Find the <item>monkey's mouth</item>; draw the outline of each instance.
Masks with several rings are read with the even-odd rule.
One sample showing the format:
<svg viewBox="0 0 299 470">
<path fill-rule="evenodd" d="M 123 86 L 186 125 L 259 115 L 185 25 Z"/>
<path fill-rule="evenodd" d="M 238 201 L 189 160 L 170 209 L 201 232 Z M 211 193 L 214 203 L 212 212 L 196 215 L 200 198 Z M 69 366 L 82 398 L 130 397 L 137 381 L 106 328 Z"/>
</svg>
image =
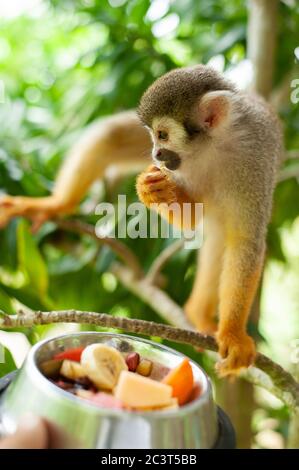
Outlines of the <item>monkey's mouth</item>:
<svg viewBox="0 0 299 470">
<path fill-rule="evenodd" d="M 165 163 L 165 167 L 169 170 L 173 171 L 178 169 L 181 163 L 181 160 L 178 156 L 178 158 L 166 161 Z"/>
<path fill-rule="evenodd" d="M 156 153 L 155 158 L 160 166 L 165 167 L 169 170 L 173 171 L 177 169 L 178 169 L 181 164 L 181 159 L 178 154 L 172 151 L 165 149 L 160 150 Z"/>
</svg>

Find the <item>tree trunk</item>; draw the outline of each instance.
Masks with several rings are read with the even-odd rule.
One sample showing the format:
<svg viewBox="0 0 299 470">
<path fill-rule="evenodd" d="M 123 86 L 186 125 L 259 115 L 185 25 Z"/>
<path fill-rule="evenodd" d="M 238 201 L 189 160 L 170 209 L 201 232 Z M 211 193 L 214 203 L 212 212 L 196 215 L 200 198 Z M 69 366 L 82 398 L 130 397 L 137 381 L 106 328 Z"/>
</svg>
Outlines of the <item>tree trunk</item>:
<svg viewBox="0 0 299 470">
<path fill-rule="evenodd" d="M 237 379 L 233 382 L 223 380 L 216 383 L 216 396 L 217 402 L 229 416 L 235 429 L 237 441 L 237 448 L 243 449 L 247 449 L 251 448 L 252 436 L 251 425 L 252 415 L 255 407 L 254 396 L 254 386 L 242 379 Z"/>
<path fill-rule="evenodd" d="M 252 89 L 266 98 L 269 98 L 273 85 L 273 79 L 275 64 L 276 42 L 277 37 L 278 10 L 279 0 L 250 0 L 249 5 L 249 15 L 247 41 L 247 51 L 248 57 L 251 61 L 253 66 L 253 76 Z"/>
</svg>

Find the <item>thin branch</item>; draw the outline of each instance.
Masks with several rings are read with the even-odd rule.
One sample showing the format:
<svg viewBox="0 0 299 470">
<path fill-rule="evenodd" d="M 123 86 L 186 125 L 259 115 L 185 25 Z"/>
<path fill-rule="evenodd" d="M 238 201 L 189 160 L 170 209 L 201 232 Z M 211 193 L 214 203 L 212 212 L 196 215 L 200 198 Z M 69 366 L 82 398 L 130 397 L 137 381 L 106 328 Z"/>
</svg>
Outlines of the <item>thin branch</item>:
<svg viewBox="0 0 299 470">
<path fill-rule="evenodd" d="M 299 150 L 290 150 L 292 151 L 287 151 L 285 155 L 285 160 L 294 159 L 299 159 Z"/>
<path fill-rule="evenodd" d="M 114 263 L 109 269 L 125 287 L 148 305 L 159 314 L 161 318 L 170 324 L 182 328 L 192 329 L 191 326 L 187 320 L 183 311 L 164 291 L 148 282 L 146 279 L 134 279 L 129 269 L 118 263 Z"/>
<path fill-rule="evenodd" d="M 64 322 L 93 324 L 101 327 L 121 329 L 128 332 L 141 334 L 149 336 L 156 336 L 179 343 L 191 345 L 195 347 L 204 348 L 213 351 L 217 351 L 217 343 L 213 337 L 193 331 L 147 321 L 113 316 L 101 313 L 71 310 L 61 310 L 63 311 L 19 313 L 15 315 L 0 314 L 0 328 L 30 327 L 36 325 Z M 284 401 L 291 407 L 297 409 L 299 406 L 299 383 L 297 383 L 291 374 L 262 354 L 258 353 L 255 362 L 256 367 L 249 368 L 245 374 L 246 378 L 255 384 L 267 389 Z"/>
<path fill-rule="evenodd" d="M 294 165 L 296 166 L 293 166 L 282 169 L 280 173 L 278 178 L 278 182 L 280 182 L 293 178 L 299 179 L 299 169 L 298 165 Z"/>
<path fill-rule="evenodd" d="M 184 244 L 184 239 L 179 239 L 167 247 L 160 253 L 152 264 L 146 276 L 146 279 L 149 283 L 156 284 L 158 278 L 163 268 L 168 261 L 172 256 L 183 248 Z"/>
<path fill-rule="evenodd" d="M 291 165 L 285 168 L 282 168 L 278 176 L 277 182 L 280 182 L 293 178 L 299 179 L 299 167 L 297 162 L 292 165 Z M 284 159 L 284 161 L 291 160 L 295 160 L 299 159 L 299 150 L 293 150 L 285 152 Z"/>
<path fill-rule="evenodd" d="M 143 271 L 138 259 L 135 255 L 125 244 L 114 238 L 106 237 L 99 237 L 96 233 L 94 226 L 78 220 L 73 220 L 55 219 L 54 221 L 58 227 L 64 230 L 78 233 L 82 234 L 86 234 L 93 238 L 101 244 L 104 244 L 110 247 L 119 257 L 131 270 L 135 278 L 139 278 L 143 277 Z"/>
</svg>

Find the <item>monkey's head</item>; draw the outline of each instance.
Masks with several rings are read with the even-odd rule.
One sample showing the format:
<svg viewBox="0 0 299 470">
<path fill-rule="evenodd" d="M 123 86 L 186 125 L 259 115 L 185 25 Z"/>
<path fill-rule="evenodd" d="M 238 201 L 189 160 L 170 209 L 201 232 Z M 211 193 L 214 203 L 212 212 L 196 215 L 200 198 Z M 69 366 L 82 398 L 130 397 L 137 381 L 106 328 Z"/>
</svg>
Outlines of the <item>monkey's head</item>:
<svg viewBox="0 0 299 470">
<path fill-rule="evenodd" d="M 229 116 L 231 97 L 235 91 L 234 86 L 217 72 L 211 68 L 203 65 L 199 65 L 194 67 L 177 69 L 169 72 L 154 82 L 142 96 L 138 110 L 138 115 L 145 126 L 149 129 L 153 142 L 153 158 L 157 166 L 163 166 L 172 171 L 177 170 L 182 171 L 195 158 L 204 158 L 205 153 L 213 143 L 213 137 L 219 136 L 224 128 Z"/>
</svg>

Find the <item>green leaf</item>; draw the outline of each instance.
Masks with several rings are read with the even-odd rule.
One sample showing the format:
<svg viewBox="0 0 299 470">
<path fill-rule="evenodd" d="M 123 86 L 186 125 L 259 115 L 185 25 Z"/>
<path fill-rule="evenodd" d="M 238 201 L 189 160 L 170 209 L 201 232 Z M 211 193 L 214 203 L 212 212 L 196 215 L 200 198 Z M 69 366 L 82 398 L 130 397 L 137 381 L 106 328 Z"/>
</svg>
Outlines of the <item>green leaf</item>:
<svg viewBox="0 0 299 470">
<path fill-rule="evenodd" d="M 12 299 L 8 296 L 8 294 L 0 288 L 0 310 L 3 310 L 4 313 L 9 314 L 14 313 L 13 303 Z"/>
<path fill-rule="evenodd" d="M 40 253 L 35 240 L 29 229 L 29 224 L 25 220 L 21 220 L 17 229 L 17 238 L 18 254 L 19 268 L 23 270 L 27 277 L 30 284 L 30 290 L 35 291 L 40 298 L 47 295 L 48 287 L 48 274 L 46 265 Z"/>
<path fill-rule="evenodd" d="M 0 377 L 2 377 L 11 372 L 17 369 L 16 365 L 12 356 L 9 350 L 0 344 Z"/>
</svg>

